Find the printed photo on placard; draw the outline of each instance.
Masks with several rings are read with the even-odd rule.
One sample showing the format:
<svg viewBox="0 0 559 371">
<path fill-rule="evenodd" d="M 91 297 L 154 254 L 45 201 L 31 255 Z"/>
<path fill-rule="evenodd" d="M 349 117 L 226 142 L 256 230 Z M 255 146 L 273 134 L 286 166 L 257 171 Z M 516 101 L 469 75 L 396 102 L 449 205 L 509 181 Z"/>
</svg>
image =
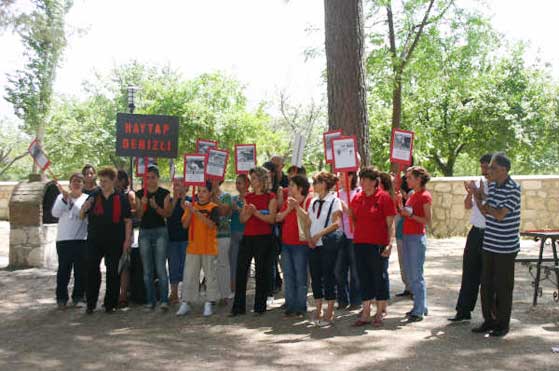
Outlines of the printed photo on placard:
<svg viewBox="0 0 559 371">
<path fill-rule="evenodd" d="M 208 154 L 209 150 L 213 148 L 217 148 L 218 144 L 217 141 L 201 139 L 198 139 L 196 143 L 196 152 L 200 154 Z"/>
<path fill-rule="evenodd" d="M 414 134 L 413 132 L 404 130 L 394 129 L 392 135 L 391 149 L 390 158 L 391 162 L 396 163 L 400 163 L 406 165 L 411 165 L 412 161 L 412 157 Z"/>
<path fill-rule="evenodd" d="M 334 172 L 342 172 L 357 171 L 359 167 L 357 152 L 357 143 L 356 139 L 353 135 L 352 137 L 347 137 L 335 138 L 332 140 L 333 168 Z"/>
<path fill-rule="evenodd" d="M 148 167 L 153 165 L 157 166 L 156 158 L 152 157 L 148 157 L 147 159 L 148 161 L 146 166 L 145 162 L 145 158 L 141 157 L 137 157 L 136 160 L 136 176 L 139 177 L 143 176 L 147 170 Z"/>
<path fill-rule="evenodd" d="M 50 163 L 50 162 L 36 138 L 30 145 L 28 148 L 28 151 L 36 165 L 43 171 L 47 169 L 49 167 Z"/>
<path fill-rule="evenodd" d="M 243 144 L 239 145 L 235 145 L 236 174 L 248 173 L 250 169 L 254 168 L 256 165 L 256 144 Z"/>
<path fill-rule="evenodd" d="M 333 159 L 332 156 L 332 141 L 334 138 L 341 137 L 342 135 L 342 130 L 333 130 L 335 131 L 330 131 L 323 133 L 323 139 L 324 151 L 326 163 L 331 163 Z"/>
<path fill-rule="evenodd" d="M 208 162 L 207 167 L 206 174 L 208 178 L 219 179 L 224 179 L 226 170 L 229 153 L 225 150 L 214 149 L 210 149 L 208 155 Z"/>
<path fill-rule="evenodd" d="M 184 181 L 185 185 L 191 185 L 195 186 L 200 185 L 205 185 L 206 178 L 205 177 L 207 161 L 207 154 L 184 154 Z"/>
</svg>

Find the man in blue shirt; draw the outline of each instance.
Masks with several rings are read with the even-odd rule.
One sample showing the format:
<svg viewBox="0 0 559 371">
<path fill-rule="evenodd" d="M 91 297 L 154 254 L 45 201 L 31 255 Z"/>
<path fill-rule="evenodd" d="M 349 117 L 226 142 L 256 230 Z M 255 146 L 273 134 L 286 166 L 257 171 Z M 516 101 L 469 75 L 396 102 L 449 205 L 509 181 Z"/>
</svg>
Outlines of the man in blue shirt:
<svg viewBox="0 0 559 371">
<path fill-rule="evenodd" d="M 486 216 L 486 227 L 484 235 L 482 257 L 481 296 L 484 323 L 471 331 L 478 333 L 488 333 L 492 336 L 501 337 L 508 333 L 512 306 L 512 297 L 514 285 L 514 270 L 515 259 L 520 247 L 519 235 L 520 221 L 521 195 L 520 186 L 510 178 L 509 173 L 511 165 L 510 160 L 502 153 L 494 154 L 490 163 L 488 176 L 489 184 L 488 195 L 485 197 L 481 189 L 476 191 L 476 202 L 480 210 Z"/>
</svg>

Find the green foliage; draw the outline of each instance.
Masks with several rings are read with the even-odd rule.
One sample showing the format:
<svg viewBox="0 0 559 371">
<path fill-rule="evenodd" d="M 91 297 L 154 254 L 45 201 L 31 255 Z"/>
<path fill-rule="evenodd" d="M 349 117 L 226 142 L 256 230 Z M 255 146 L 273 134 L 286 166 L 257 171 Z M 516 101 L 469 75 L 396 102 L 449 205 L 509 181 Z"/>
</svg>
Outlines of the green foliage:
<svg viewBox="0 0 559 371">
<path fill-rule="evenodd" d="M 15 113 L 24 123 L 23 128 L 27 134 L 36 134 L 41 138 L 44 123 L 48 118 L 53 92 L 53 85 L 57 68 L 60 62 L 61 56 L 66 44 L 64 21 L 65 15 L 71 6 L 72 1 L 54 0 L 33 0 L 33 9 L 30 13 L 19 15 L 15 21 L 15 28 L 21 39 L 25 49 L 25 55 L 26 61 L 23 69 L 19 69 L 12 75 L 8 76 L 9 85 L 6 89 L 6 100 L 13 104 Z"/>
<path fill-rule="evenodd" d="M 259 164 L 268 159 L 271 154 L 287 147 L 287 140 L 280 133 L 270 131 L 268 125 L 270 118 L 261 107 L 253 111 L 248 110 L 243 86 L 237 81 L 221 73 L 204 74 L 187 81 L 169 67 L 149 67 L 135 62 L 130 64 L 116 67 L 106 76 L 97 75 L 93 80 L 83 83 L 89 97 L 84 102 L 66 98 L 58 101 L 53 112 L 46 139 L 46 147 L 56 173 L 65 176 L 87 163 L 98 165 L 110 164 L 127 169 L 128 159 L 115 156 L 115 125 L 117 112 L 127 112 L 127 86 L 132 85 L 138 86 L 135 113 L 171 115 L 179 117 L 179 154 L 195 152 L 195 141 L 199 138 L 218 140 L 220 148 L 230 150 L 228 177 L 234 177 L 234 144 L 257 143 Z M 167 159 L 158 159 L 163 176 L 168 176 L 169 167 Z M 177 161 L 177 171 L 182 173 L 182 155 Z"/>
</svg>

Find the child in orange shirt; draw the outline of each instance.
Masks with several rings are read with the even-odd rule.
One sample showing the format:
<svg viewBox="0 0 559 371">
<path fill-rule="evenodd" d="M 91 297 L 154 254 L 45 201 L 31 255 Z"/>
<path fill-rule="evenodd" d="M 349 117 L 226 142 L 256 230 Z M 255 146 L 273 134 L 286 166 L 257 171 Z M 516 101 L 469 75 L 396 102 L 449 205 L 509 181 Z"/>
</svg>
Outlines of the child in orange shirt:
<svg viewBox="0 0 559 371">
<path fill-rule="evenodd" d="M 200 277 L 200 270 L 203 269 L 206 282 L 206 294 L 203 315 L 208 316 L 212 315 L 212 303 L 219 299 L 217 276 L 216 272 L 218 251 L 217 240 L 217 224 L 219 220 L 218 205 L 210 202 L 211 184 L 207 182 L 206 186 L 198 186 L 197 201 L 192 203 L 186 201 L 184 213 L 181 220 L 184 228 L 189 228 L 189 243 L 187 249 L 183 276 L 182 303 L 176 314 L 181 317 L 191 311 L 188 302 L 194 301 L 198 297 Z"/>
</svg>

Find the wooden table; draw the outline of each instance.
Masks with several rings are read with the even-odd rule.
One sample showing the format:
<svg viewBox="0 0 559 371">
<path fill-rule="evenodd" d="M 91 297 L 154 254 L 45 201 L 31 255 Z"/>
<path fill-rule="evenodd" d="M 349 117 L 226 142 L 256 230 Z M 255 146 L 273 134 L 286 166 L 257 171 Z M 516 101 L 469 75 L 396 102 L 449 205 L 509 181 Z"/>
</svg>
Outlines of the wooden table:
<svg viewBox="0 0 559 371">
<path fill-rule="evenodd" d="M 536 306 L 538 295 L 541 295 L 540 282 L 543 280 L 548 279 L 550 274 L 555 273 L 555 290 L 553 294 L 555 302 L 559 301 L 559 260 L 557 252 L 557 240 L 559 240 L 559 230 L 537 230 L 533 231 L 525 231 L 520 233 L 521 236 L 535 238 L 533 239 L 540 242 L 540 247 L 539 254 L 537 259 L 531 258 L 517 258 L 515 262 L 524 263 L 536 263 L 536 274 L 532 283 L 534 287 L 533 305 Z M 550 245 L 553 253 L 553 258 L 544 258 L 543 256 L 544 250 L 546 245 Z M 546 275 L 545 279 L 541 279 L 542 263 L 552 262 L 553 263 L 551 267 L 547 267 Z"/>
</svg>

